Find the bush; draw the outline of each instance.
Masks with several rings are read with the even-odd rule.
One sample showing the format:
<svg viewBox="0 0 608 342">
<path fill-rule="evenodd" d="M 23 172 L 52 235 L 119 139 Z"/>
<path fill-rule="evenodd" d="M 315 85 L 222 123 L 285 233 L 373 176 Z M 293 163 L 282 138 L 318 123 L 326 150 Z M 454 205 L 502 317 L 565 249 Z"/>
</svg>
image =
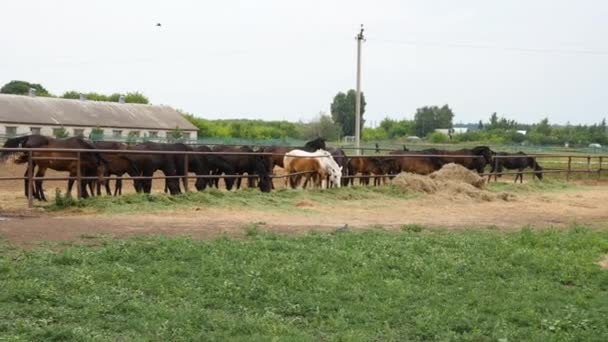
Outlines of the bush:
<svg viewBox="0 0 608 342">
<path fill-rule="evenodd" d="M 428 140 L 433 143 L 445 143 L 449 142 L 449 137 L 446 135 L 442 133 L 438 132 L 432 132 L 434 133 L 430 133 L 427 137 Z"/>
</svg>

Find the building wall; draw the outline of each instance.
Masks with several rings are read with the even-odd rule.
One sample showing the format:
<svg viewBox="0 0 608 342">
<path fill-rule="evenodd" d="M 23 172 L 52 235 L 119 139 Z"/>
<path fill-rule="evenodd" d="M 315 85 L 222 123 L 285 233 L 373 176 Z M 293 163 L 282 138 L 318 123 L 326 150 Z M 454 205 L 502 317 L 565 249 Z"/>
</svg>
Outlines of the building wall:
<svg viewBox="0 0 608 342">
<path fill-rule="evenodd" d="M 53 136 L 53 130 L 62 127 L 66 130 L 69 136 L 75 136 L 75 134 L 82 131 L 83 137 L 88 137 L 93 129 L 92 127 L 55 126 L 31 125 L 20 125 L 9 123 L 0 123 L 0 135 L 4 135 L 9 134 L 6 127 L 16 127 L 15 135 L 24 135 L 34 133 L 38 133 L 47 136 Z M 104 130 L 104 134 L 105 138 L 114 136 L 114 131 L 121 131 L 121 138 L 127 138 L 132 131 L 138 131 L 141 138 L 146 134 L 151 138 L 153 130 L 143 129 L 129 129 L 113 127 L 99 127 Z M 166 138 L 167 136 L 173 130 L 166 130 L 161 129 L 156 130 L 158 138 Z M 197 131 L 184 131 L 184 133 L 190 133 L 190 139 L 197 139 Z M 40 132 L 33 132 L 31 128 L 40 128 Z"/>
</svg>

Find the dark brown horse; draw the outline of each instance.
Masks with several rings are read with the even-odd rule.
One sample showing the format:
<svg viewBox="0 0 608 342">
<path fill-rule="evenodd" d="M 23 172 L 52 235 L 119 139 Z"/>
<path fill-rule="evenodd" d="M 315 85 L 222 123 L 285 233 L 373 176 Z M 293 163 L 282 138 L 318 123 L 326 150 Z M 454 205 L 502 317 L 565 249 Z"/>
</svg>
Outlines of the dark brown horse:
<svg viewBox="0 0 608 342">
<path fill-rule="evenodd" d="M 201 154 L 196 156 L 200 161 L 200 163 L 206 166 L 210 175 L 234 175 L 235 171 L 231 164 L 226 161 L 225 159 L 218 155 L 212 154 Z M 197 190 L 204 190 L 207 186 L 211 187 L 215 186 L 217 189 L 219 181 L 219 178 L 197 178 L 196 185 Z M 226 187 L 229 191 L 233 186 L 236 179 L 226 177 L 224 179 Z M 202 145 L 195 148 L 194 150 L 200 152 L 212 152 L 212 149 L 207 146 Z"/>
<path fill-rule="evenodd" d="M 421 151 L 424 153 L 434 155 L 441 155 L 441 160 L 443 164 L 454 163 L 459 164 L 470 170 L 475 170 L 480 174 L 484 172 L 486 165 L 491 164 L 493 152 L 488 146 L 478 146 L 472 149 L 448 150 L 428 149 Z M 463 157 L 455 157 L 457 156 L 465 156 Z"/>
<path fill-rule="evenodd" d="M 272 171 L 272 161 L 270 157 L 259 155 L 219 154 L 218 156 L 231 166 L 236 175 L 244 176 L 246 173 L 249 187 L 256 187 L 256 178 L 259 182 L 257 187 L 263 192 L 270 192 L 272 188 L 272 181 L 271 177 Z M 238 147 L 223 145 L 218 145 L 211 149 L 215 152 L 242 153 L 251 153 L 255 152 L 251 147 L 247 146 Z M 238 190 L 241 185 L 242 177 L 236 178 L 236 186 Z"/>
<path fill-rule="evenodd" d="M 73 137 L 65 139 L 57 139 L 40 135 L 28 135 L 7 140 L 3 147 L 11 147 L 55 149 L 76 149 L 95 150 L 95 147 L 89 142 L 79 137 Z M 76 158 L 78 153 L 74 152 L 37 151 L 32 154 L 32 158 L 37 158 L 33 164 L 33 168 L 38 168 L 35 177 L 44 177 L 47 169 L 69 172 L 69 177 L 76 177 L 78 173 L 78 163 L 74 160 L 65 160 L 65 158 Z M 80 152 L 81 175 L 96 175 L 99 179 L 103 178 L 107 161 L 97 152 Z M 43 183 L 42 179 L 35 180 L 34 197 L 39 200 L 46 201 L 42 185 Z M 89 196 L 86 187 L 87 182 L 81 181 L 79 185 L 82 197 L 85 198 Z M 0 155 L 0 160 L 3 161 L 16 152 L 3 151 Z M 16 161 L 16 163 L 27 163 L 28 159 L 27 155 L 23 154 Z M 67 193 L 70 194 L 74 181 L 72 178 L 68 183 Z M 27 178 L 25 181 L 25 193 L 27 197 L 29 184 Z M 24 176 L 28 174 L 27 168 Z"/>
<path fill-rule="evenodd" d="M 438 170 L 444 165 L 443 159 L 439 157 L 432 157 L 426 156 L 426 153 L 419 151 L 410 151 L 396 150 L 388 153 L 397 157 L 395 159 L 390 161 L 395 172 L 408 172 L 417 174 L 426 175 Z M 404 156 L 399 156 L 400 155 L 406 155 Z"/>
<path fill-rule="evenodd" d="M 184 176 L 183 172 L 178 174 L 178 171 L 183 170 L 183 156 L 180 157 L 176 154 L 145 154 L 129 154 L 129 159 L 135 163 L 138 171 L 138 176 L 151 177 L 157 170 L 161 170 L 166 177 Z M 145 142 L 128 148 L 129 150 L 140 151 L 173 151 L 176 150 L 167 144 L 164 144 L 152 142 Z M 134 187 L 137 192 L 151 193 L 152 179 L 142 179 L 140 180 L 134 180 Z M 171 194 L 174 195 L 181 193 L 178 178 L 166 178 L 166 186 Z"/>
<path fill-rule="evenodd" d="M 109 153 L 105 154 L 102 154 L 107 161 L 107 166 L 105 171 L 104 178 L 102 181 L 97 182 L 97 195 L 101 195 L 101 186 L 104 185 L 107 195 L 112 195 L 109 177 L 113 175 L 116 176 L 114 193 L 113 196 L 122 195 L 122 177 L 125 173 L 131 176 L 135 176 L 139 174 L 137 167 L 127 154 L 113 153 Z M 129 147 L 125 144 L 120 142 L 98 141 L 92 143 L 97 149 L 106 150 L 125 150 Z"/>
<path fill-rule="evenodd" d="M 511 154 L 497 151 L 496 156 L 503 156 L 499 158 L 496 158 L 492 166 L 491 174 L 496 172 L 501 173 L 505 169 L 514 170 L 518 170 L 514 182 L 517 182 L 518 178 L 520 179 L 520 183 L 523 183 L 523 170 L 529 167 L 534 169 L 534 174 L 539 180 L 543 180 L 543 168 L 536 162 L 536 158 L 527 156 L 525 153 L 521 151 L 515 154 Z M 503 175 L 494 174 L 495 181 L 497 180 L 497 176 L 499 177 Z M 489 175 L 488 181 L 490 181 L 491 175 Z"/>
</svg>

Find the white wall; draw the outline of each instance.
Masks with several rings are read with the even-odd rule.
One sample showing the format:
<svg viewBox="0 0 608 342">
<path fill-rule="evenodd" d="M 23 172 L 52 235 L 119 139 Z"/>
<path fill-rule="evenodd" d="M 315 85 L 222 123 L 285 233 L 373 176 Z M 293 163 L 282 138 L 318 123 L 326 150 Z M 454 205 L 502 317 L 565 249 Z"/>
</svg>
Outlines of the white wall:
<svg viewBox="0 0 608 342">
<path fill-rule="evenodd" d="M 7 132 L 5 127 L 17 127 L 16 135 L 20 135 L 31 134 L 31 127 L 40 127 L 41 130 L 40 134 L 47 136 L 53 136 L 53 129 L 63 127 L 61 126 L 53 126 L 31 125 L 18 125 L 10 123 L 0 123 L 0 135 L 5 135 Z M 149 137 L 152 130 L 142 129 L 130 129 L 111 127 L 99 127 L 104 130 L 105 137 L 111 137 L 114 130 L 121 130 L 122 132 L 121 137 L 126 139 L 131 131 L 140 131 L 140 137 L 143 137 L 145 132 Z M 93 128 L 67 126 L 63 126 L 67 131 L 70 136 L 74 136 L 74 129 L 84 129 L 84 138 L 88 137 Z M 172 130 L 156 130 L 159 138 L 166 138 L 167 136 Z M 190 132 L 190 139 L 197 139 L 197 131 L 184 131 L 186 132 Z"/>
</svg>

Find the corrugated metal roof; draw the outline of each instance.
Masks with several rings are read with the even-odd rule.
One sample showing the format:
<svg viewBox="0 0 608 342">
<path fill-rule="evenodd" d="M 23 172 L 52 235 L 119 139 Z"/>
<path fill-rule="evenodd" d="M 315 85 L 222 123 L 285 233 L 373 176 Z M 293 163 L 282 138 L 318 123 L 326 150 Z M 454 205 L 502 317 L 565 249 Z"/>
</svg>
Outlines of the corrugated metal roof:
<svg viewBox="0 0 608 342">
<path fill-rule="evenodd" d="M 16 95 L 0 94 L 0 122 L 7 122 L 20 124 L 58 125 L 71 126 L 132 128 L 143 129 L 173 129 L 177 127 L 183 130 L 198 130 L 195 126 L 188 121 L 178 112 L 169 106 L 165 106 L 108 102 L 90 101 L 42 97 L 35 97 Z"/>
</svg>

